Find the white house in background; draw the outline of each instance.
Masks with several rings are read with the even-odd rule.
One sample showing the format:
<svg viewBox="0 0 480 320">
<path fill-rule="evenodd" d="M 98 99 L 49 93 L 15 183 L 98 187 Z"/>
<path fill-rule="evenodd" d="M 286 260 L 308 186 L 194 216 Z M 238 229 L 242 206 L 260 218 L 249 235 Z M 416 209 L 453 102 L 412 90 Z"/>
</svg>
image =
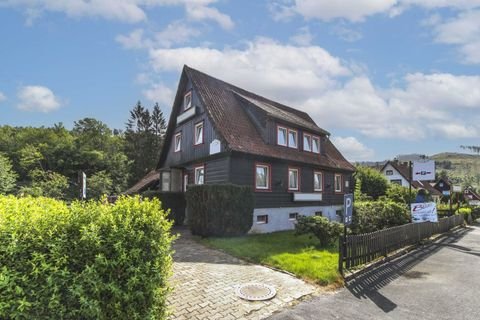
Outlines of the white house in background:
<svg viewBox="0 0 480 320">
<path fill-rule="evenodd" d="M 387 161 L 383 167 L 380 171 L 386 178 L 390 183 L 395 183 L 405 187 L 409 187 L 409 167 L 407 163 L 401 163 L 397 161 Z"/>
</svg>

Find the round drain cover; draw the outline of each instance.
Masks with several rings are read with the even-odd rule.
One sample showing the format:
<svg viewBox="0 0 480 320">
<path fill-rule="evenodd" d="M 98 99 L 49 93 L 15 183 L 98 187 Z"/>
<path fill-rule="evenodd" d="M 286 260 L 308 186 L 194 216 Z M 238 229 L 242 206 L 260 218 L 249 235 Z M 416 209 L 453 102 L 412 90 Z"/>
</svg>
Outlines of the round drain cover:
<svg viewBox="0 0 480 320">
<path fill-rule="evenodd" d="M 236 293 L 240 298 L 251 301 L 259 301 L 272 299 L 276 295 L 276 291 L 274 287 L 264 284 L 254 283 L 245 284 L 240 286 L 236 289 Z"/>
</svg>

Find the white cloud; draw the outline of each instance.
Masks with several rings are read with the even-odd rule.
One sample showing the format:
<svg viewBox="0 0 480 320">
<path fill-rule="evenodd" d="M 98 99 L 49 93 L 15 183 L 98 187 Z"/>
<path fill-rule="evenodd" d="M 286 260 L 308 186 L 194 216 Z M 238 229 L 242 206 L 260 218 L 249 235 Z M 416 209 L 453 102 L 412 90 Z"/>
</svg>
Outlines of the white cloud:
<svg viewBox="0 0 480 320">
<path fill-rule="evenodd" d="M 346 158 L 350 161 L 371 160 L 374 156 L 374 151 L 370 148 L 367 147 L 363 144 L 355 137 L 332 137 L 331 140 L 333 143 Z"/>
<path fill-rule="evenodd" d="M 342 24 L 338 24 L 332 28 L 332 33 L 340 38 L 345 41 L 350 42 L 354 42 L 359 40 L 362 38 L 362 34 L 360 32 L 353 29 L 349 28 Z"/>
<path fill-rule="evenodd" d="M 199 47 L 186 47 L 171 49 L 158 49 L 150 51 L 151 65 L 156 72 L 171 71 L 180 71 L 184 64 L 188 65 L 250 90 L 269 96 L 275 96 L 285 101 L 294 103 L 308 96 L 314 95 L 321 91 L 334 85 L 333 77 L 346 76 L 351 72 L 341 63 L 340 59 L 334 57 L 321 47 L 315 46 L 296 47 L 291 45 L 284 45 L 269 39 L 261 38 L 247 43 L 243 49 L 235 49 L 227 47 L 222 50 Z"/>
<path fill-rule="evenodd" d="M 313 35 L 310 32 L 309 28 L 307 27 L 303 27 L 298 30 L 297 34 L 296 34 L 291 37 L 290 36 L 290 41 L 291 41 L 296 44 L 302 46 L 310 46 L 313 39 Z"/>
<path fill-rule="evenodd" d="M 3 94 L 0 90 L 0 102 L 5 101 L 7 99 L 5 95 L 6 94 Z"/>
<path fill-rule="evenodd" d="M 19 100 L 18 109 L 28 111 L 37 111 L 47 113 L 54 110 L 58 109 L 61 105 L 59 98 L 55 96 L 53 92 L 49 88 L 42 86 L 24 86 L 19 89 L 17 96 Z"/>
<path fill-rule="evenodd" d="M 168 108 L 170 108 L 173 102 L 175 92 L 170 88 L 161 83 L 157 83 L 159 84 L 154 84 L 149 88 L 143 91 L 143 95 L 149 100 L 153 102 L 157 102 L 161 105 L 168 106 Z"/>
<path fill-rule="evenodd" d="M 0 2 L 0 7 L 19 7 L 24 9 L 27 17 L 27 24 L 31 24 L 36 19 L 44 12 L 60 12 L 65 14 L 70 17 L 98 17 L 130 23 L 136 23 L 147 20 L 146 8 L 152 7 L 182 5 L 184 6 L 188 17 L 194 20 L 211 20 L 216 22 L 225 29 L 231 29 L 235 25 L 229 16 L 210 6 L 219 0 L 70 0 L 66 1 L 50 0 L 4 0 Z"/>
</svg>

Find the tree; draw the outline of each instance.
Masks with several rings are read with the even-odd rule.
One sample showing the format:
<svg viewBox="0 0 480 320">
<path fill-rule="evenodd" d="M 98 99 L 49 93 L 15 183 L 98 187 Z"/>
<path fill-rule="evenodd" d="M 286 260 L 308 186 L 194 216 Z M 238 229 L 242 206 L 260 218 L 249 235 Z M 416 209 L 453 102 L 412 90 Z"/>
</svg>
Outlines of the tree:
<svg viewBox="0 0 480 320">
<path fill-rule="evenodd" d="M 465 149 L 467 149 L 477 154 L 480 154 L 480 146 L 471 146 L 461 145 L 460 148 Z"/>
<path fill-rule="evenodd" d="M 23 195 L 42 196 L 55 198 L 60 199 L 64 199 L 68 190 L 69 186 L 67 177 L 63 176 L 63 175 L 56 172 L 50 171 L 45 171 L 38 169 L 34 169 L 30 174 L 32 181 L 30 186 L 22 187 L 19 192 L 19 194 Z"/>
<path fill-rule="evenodd" d="M 388 182 L 384 176 L 378 171 L 372 168 L 367 167 L 363 166 L 357 166 L 354 175 L 355 183 L 361 183 L 361 188 L 360 186 L 361 193 L 371 197 L 376 200 L 379 197 L 385 195 L 388 187 Z"/>
<path fill-rule="evenodd" d="M 113 189 L 112 187 L 113 183 L 111 178 L 109 174 L 104 171 L 100 171 L 91 176 L 87 181 L 87 198 L 98 199 L 104 195 L 110 195 Z"/>
<path fill-rule="evenodd" d="M 412 190 L 412 191 L 409 196 L 409 188 L 401 186 L 401 185 L 393 183 L 389 183 L 386 193 L 386 197 L 387 199 L 397 203 L 409 204 L 415 199 L 416 191 Z"/>
<path fill-rule="evenodd" d="M 10 192 L 15 188 L 16 184 L 16 180 L 18 176 L 13 170 L 13 167 L 11 162 L 10 159 L 5 156 L 1 154 L 0 155 L 0 194 L 6 194 Z"/>
</svg>

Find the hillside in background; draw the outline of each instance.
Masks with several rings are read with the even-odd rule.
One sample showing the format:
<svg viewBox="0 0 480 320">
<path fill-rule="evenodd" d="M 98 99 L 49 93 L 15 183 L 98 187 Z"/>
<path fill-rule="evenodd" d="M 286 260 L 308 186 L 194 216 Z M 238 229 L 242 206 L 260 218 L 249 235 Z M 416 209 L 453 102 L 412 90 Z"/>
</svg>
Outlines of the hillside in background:
<svg viewBox="0 0 480 320">
<path fill-rule="evenodd" d="M 461 184 L 462 186 L 469 185 L 473 186 L 477 188 L 480 187 L 480 155 L 457 153 L 439 153 L 429 157 L 431 159 L 436 161 L 436 170 L 439 175 L 443 169 L 446 171 L 448 177 L 455 183 Z"/>
</svg>

